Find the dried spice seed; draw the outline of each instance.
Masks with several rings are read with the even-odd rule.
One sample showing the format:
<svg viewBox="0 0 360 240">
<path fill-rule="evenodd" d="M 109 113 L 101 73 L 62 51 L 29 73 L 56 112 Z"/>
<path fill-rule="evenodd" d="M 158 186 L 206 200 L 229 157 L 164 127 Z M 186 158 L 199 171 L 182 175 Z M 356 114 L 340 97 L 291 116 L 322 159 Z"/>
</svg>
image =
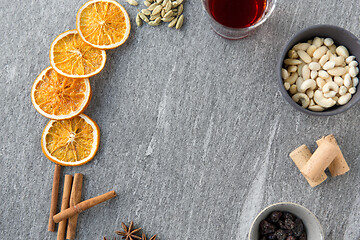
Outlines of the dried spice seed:
<svg viewBox="0 0 360 240">
<path fill-rule="evenodd" d="M 173 12 L 171 9 L 170 11 L 166 13 L 163 17 L 166 18 L 172 17 L 173 16 Z"/>
<path fill-rule="evenodd" d="M 165 22 L 170 22 L 175 19 L 174 17 L 170 17 L 168 18 L 162 18 L 162 21 Z"/>
<path fill-rule="evenodd" d="M 138 27 L 142 26 L 142 21 L 139 15 L 139 12 L 136 17 L 136 22 L 137 26 L 140 26 Z"/>
<path fill-rule="evenodd" d="M 159 4 L 161 4 L 163 0 L 157 0 L 156 2 Z"/>
<path fill-rule="evenodd" d="M 137 6 L 138 4 L 139 3 L 135 0 L 127 0 L 128 3 L 133 6 Z"/>
<path fill-rule="evenodd" d="M 141 12 L 146 15 L 150 15 L 152 13 L 147 9 L 142 9 Z"/>
<path fill-rule="evenodd" d="M 163 8 L 161 5 L 157 5 L 159 6 L 156 6 L 152 13 L 154 15 L 155 15 L 161 12 Z"/>
<path fill-rule="evenodd" d="M 169 0 L 165 6 L 165 11 L 167 12 L 171 10 L 172 6 L 171 2 Z"/>
<path fill-rule="evenodd" d="M 162 23 L 161 22 L 161 18 L 159 17 L 157 18 L 156 18 L 154 22 L 158 24 Z"/>
<path fill-rule="evenodd" d="M 165 9 L 162 9 L 161 14 L 162 17 L 164 17 L 165 13 Z"/>
<path fill-rule="evenodd" d="M 156 14 L 158 15 L 152 15 L 150 16 L 150 20 L 154 20 L 161 17 L 160 14 Z"/>
<path fill-rule="evenodd" d="M 176 18 L 170 22 L 168 26 L 170 28 L 174 27 L 176 25 L 178 18 Z"/>
<path fill-rule="evenodd" d="M 148 1 L 144 1 L 144 5 L 147 7 L 148 7 L 152 4 Z"/>
<path fill-rule="evenodd" d="M 148 8 L 148 10 L 152 11 L 159 5 L 156 3 L 151 4 Z M 153 14 L 154 14 L 154 13 L 153 12 Z M 155 15 L 156 15 L 156 14 L 155 13 Z"/>
<path fill-rule="evenodd" d="M 178 11 L 178 16 L 182 14 L 183 12 L 183 4 L 180 4 L 178 8 L 177 7 Z"/>
<path fill-rule="evenodd" d="M 140 12 L 138 13 L 140 18 L 147 23 L 149 22 L 149 19 L 142 13 Z"/>
<path fill-rule="evenodd" d="M 154 22 L 156 21 L 150 21 L 148 24 L 151 26 L 157 26 L 161 24 L 159 23 Z"/>
<path fill-rule="evenodd" d="M 176 29 L 180 29 L 182 27 L 184 19 L 184 17 L 185 16 L 181 15 L 178 20 L 176 24 Z"/>
</svg>

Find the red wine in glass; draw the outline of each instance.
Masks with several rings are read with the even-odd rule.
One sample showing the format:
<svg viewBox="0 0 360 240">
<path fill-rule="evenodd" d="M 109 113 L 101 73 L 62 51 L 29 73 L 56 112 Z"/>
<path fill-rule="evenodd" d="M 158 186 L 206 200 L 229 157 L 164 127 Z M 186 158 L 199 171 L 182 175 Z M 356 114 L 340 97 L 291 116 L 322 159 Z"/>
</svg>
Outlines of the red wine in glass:
<svg viewBox="0 0 360 240">
<path fill-rule="evenodd" d="M 251 26 L 255 24 L 262 16 L 265 10 L 266 6 L 266 0 L 209 0 L 209 9 L 214 19 L 221 24 L 228 27 L 235 28 L 246 28 Z"/>
</svg>

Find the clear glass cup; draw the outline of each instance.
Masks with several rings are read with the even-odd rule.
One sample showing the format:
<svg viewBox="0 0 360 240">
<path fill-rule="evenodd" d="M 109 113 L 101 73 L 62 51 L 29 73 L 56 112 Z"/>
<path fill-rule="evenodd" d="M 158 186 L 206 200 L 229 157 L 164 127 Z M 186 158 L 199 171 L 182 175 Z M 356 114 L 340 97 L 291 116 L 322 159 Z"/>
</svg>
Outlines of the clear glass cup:
<svg viewBox="0 0 360 240">
<path fill-rule="evenodd" d="M 209 16 L 211 26 L 216 33 L 221 36 L 228 39 L 235 40 L 241 39 L 246 37 L 267 20 L 271 15 L 274 9 L 276 4 L 276 0 L 267 0 L 266 3 L 266 7 L 264 12 L 262 16 L 257 22 L 252 25 L 248 27 L 240 28 L 236 28 L 228 27 L 216 21 L 212 14 L 210 10 L 209 3 L 212 0 L 202 0 L 204 8 L 208 14 Z"/>
</svg>

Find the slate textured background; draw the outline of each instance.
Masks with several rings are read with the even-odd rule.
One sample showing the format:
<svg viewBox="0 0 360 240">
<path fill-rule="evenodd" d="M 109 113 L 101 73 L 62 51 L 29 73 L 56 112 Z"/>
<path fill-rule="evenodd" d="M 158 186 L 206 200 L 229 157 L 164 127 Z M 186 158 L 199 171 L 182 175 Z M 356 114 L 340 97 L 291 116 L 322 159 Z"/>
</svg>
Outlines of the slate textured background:
<svg viewBox="0 0 360 240">
<path fill-rule="evenodd" d="M 98 123 L 101 129 L 101 146 L 94 160 L 84 166 L 63 168 L 63 174 L 84 173 L 83 200 L 114 189 L 119 193 L 118 197 L 83 213 L 79 218 L 77 239 L 98 239 L 114 236 L 113 231 L 120 229 L 122 222 L 133 220 L 149 234 L 158 234 L 159 239 L 245 239 L 252 220 L 260 210 L 270 204 L 282 201 L 290 201 L 304 205 L 317 215 L 324 228 L 327 240 L 360 240 L 359 125 L 360 104 L 345 113 L 331 117 L 313 117 L 299 113 L 284 101 L 280 95 L 276 83 L 275 65 L 282 46 L 297 31 L 314 24 L 327 23 L 344 27 L 360 38 L 360 9 L 358 0 L 280 1 L 272 17 L 253 35 L 241 41 L 228 41 L 217 36 L 211 29 L 200 0 L 188 0 L 185 5 L 186 22 L 180 32 L 163 26 L 155 28 L 147 26 L 138 29 L 133 21 L 138 9 L 129 5 L 123 0 L 118 1 L 127 8 L 132 20 L 133 28 L 127 43 L 115 50 L 109 51 L 106 67 L 100 74 L 92 78 L 93 98 L 86 113 Z M 49 65 L 48 52 L 52 40 L 63 31 L 75 28 L 75 13 L 85 1 L 61 0 L 0 0 L 0 44 L 2 52 L 0 56 L 0 123 L 0 239 L 55 239 L 56 235 L 47 231 L 48 214 L 54 165 L 42 155 L 40 144 L 40 137 L 47 120 L 36 112 L 30 101 L 31 85 L 38 74 Z M 289 152 L 301 144 L 306 144 L 314 151 L 315 140 L 329 133 L 334 133 L 352 170 L 344 176 L 330 179 L 315 189 L 309 187 L 288 156 Z"/>
</svg>

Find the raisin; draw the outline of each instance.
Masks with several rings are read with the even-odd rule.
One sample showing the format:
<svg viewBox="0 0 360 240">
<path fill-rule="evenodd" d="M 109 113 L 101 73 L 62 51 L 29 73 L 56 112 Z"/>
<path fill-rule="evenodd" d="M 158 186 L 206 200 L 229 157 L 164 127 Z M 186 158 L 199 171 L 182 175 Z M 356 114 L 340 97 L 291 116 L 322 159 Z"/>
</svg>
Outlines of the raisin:
<svg viewBox="0 0 360 240">
<path fill-rule="evenodd" d="M 290 219 L 285 219 L 284 225 L 285 229 L 291 230 L 292 229 L 296 226 L 295 225 L 294 221 L 293 221 Z"/>
<path fill-rule="evenodd" d="M 286 240 L 295 240 L 297 239 L 293 236 L 289 236 Z"/>
<path fill-rule="evenodd" d="M 284 212 L 283 215 L 284 219 L 288 219 L 293 220 L 295 219 L 294 215 L 288 212 Z"/>
<path fill-rule="evenodd" d="M 266 238 L 269 240 L 277 240 L 277 238 L 275 234 L 271 234 Z"/>
<path fill-rule="evenodd" d="M 287 235 L 284 230 L 280 229 L 276 231 L 274 235 L 276 235 L 277 239 L 280 240 L 286 240 L 287 236 Z"/>
<path fill-rule="evenodd" d="M 262 235 L 264 235 L 275 232 L 276 229 L 274 225 L 265 220 L 264 220 L 260 222 L 260 231 Z"/>
<path fill-rule="evenodd" d="M 305 232 L 304 232 L 300 235 L 299 240 L 307 240 L 307 236 Z"/>
<path fill-rule="evenodd" d="M 275 223 L 278 222 L 282 215 L 282 212 L 278 211 L 275 211 L 270 214 L 270 218 L 271 222 Z"/>
<path fill-rule="evenodd" d="M 298 237 L 304 232 L 304 227 L 303 223 L 300 219 L 296 218 L 298 219 L 295 219 L 294 224 L 295 222 L 295 227 L 292 229 L 294 233 L 295 236 Z"/>
<path fill-rule="evenodd" d="M 278 226 L 282 229 L 285 229 L 285 222 L 283 220 L 279 220 L 278 222 Z"/>
</svg>

